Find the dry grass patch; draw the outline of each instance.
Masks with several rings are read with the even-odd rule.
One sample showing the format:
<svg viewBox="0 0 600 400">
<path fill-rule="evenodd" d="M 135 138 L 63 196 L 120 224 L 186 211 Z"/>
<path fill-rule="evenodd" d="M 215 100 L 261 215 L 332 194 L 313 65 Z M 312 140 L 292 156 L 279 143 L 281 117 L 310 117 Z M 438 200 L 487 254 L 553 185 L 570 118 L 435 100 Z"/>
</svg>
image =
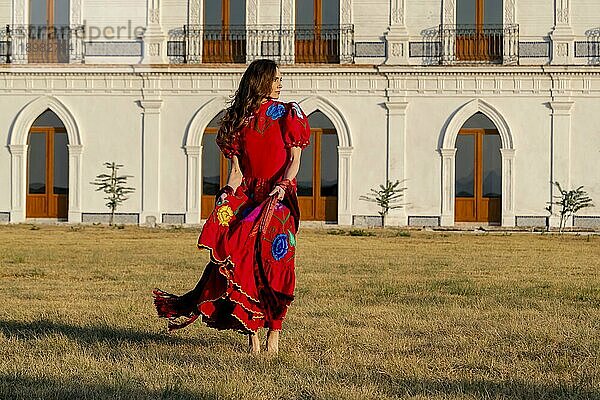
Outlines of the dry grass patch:
<svg viewBox="0 0 600 400">
<path fill-rule="evenodd" d="M 600 398 L 600 236 L 511 234 L 458 234 L 369 230 L 373 236 L 305 229 L 300 232 L 297 262 L 297 296 L 285 324 L 279 357 L 245 355 L 245 338 L 237 333 L 213 331 L 198 323 L 173 335 L 166 335 L 164 322 L 155 318 L 150 292 L 155 285 L 179 294 L 195 285 L 208 256 L 194 247 L 198 232 L 190 229 L 161 229 L 41 226 L 38 230 L 22 225 L 0 227 L 0 398 L 246 399 L 455 399 L 552 398 L 583 399 Z"/>
</svg>

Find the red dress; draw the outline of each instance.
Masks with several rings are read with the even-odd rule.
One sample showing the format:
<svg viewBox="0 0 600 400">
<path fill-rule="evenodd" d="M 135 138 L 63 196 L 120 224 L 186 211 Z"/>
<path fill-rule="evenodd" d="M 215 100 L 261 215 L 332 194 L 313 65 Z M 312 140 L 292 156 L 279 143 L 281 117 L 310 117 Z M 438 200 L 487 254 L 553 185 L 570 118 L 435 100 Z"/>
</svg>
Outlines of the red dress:
<svg viewBox="0 0 600 400">
<path fill-rule="evenodd" d="M 282 201 L 273 206 L 268 196 L 277 182 L 281 181 L 287 167 L 291 147 L 305 148 L 309 143 L 310 129 L 307 118 L 296 103 L 286 103 L 270 100 L 261 105 L 258 111 L 248 118 L 245 125 L 231 144 L 217 143 L 227 158 L 237 155 L 244 179 L 233 195 L 228 195 L 222 203 L 218 203 L 206 221 L 198 240 L 198 247 L 209 249 L 210 261 L 195 289 L 182 296 L 176 296 L 156 289 L 154 293 L 156 306 L 159 316 L 169 318 L 169 330 L 186 326 L 200 316 L 207 325 L 219 329 L 233 329 L 246 333 L 255 332 L 260 328 L 280 329 L 288 307 L 294 298 L 295 276 L 294 264 L 299 212 L 297 200 L 295 179 L 291 182 Z M 271 205 L 267 219 L 267 204 Z M 257 229 L 262 220 L 261 229 Z"/>
</svg>

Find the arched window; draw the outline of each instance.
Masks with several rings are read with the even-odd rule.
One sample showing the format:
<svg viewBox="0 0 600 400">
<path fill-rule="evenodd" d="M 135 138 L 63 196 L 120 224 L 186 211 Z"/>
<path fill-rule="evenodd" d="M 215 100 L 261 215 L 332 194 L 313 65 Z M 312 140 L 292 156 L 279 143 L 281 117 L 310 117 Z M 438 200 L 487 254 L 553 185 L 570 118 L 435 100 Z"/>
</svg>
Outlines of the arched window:
<svg viewBox="0 0 600 400">
<path fill-rule="evenodd" d="M 204 132 L 202 143 L 202 189 L 201 218 L 208 218 L 215 205 L 215 196 L 221 187 L 227 183 L 228 173 L 228 161 L 222 154 L 216 143 L 216 137 L 219 127 L 219 122 L 224 114 L 224 110 L 211 120 Z"/>
<path fill-rule="evenodd" d="M 57 115 L 50 110 L 46 110 L 34 122 L 30 130 L 28 141 L 28 173 L 26 208 L 26 218 L 54 218 L 65 219 L 68 215 L 68 137 L 63 123 Z"/>
<path fill-rule="evenodd" d="M 501 139 L 497 129 L 493 122 L 480 111 L 467 120 L 460 131 L 456 141 L 455 190 L 455 222 L 481 222 L 500 223 L 501 219 L 502 173 L 501 168 L 502 164 L 500 151 L 501 145 Z"/>
<path fill-rule="evenodd" d="M 337 221 L 338 185 L 338 153 L 337 149 L 338 143 L 337 133 L 331 121 L 322 112 L 317 110 L 309 115 L 309 123 L 311 127 L 310 145 L 302 153 L 300 170 L 297 176 L 299 205 L 301 210 L 302 220 Z"/>
</svg>

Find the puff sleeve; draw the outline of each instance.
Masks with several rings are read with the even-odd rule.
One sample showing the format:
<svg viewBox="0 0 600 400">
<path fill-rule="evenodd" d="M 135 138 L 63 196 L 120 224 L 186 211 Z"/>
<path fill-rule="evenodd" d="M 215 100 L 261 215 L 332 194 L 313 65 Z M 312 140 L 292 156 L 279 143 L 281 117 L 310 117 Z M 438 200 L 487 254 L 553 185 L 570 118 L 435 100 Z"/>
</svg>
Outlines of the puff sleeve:
<svg viewBox="0 0 600 400">
<path fill-rule="evenodd" d="M 309 145 L 310 133 L 310 128 L 307 117 L 296 102 L 292 102 L 287 104 L 285 117 L 283 118 L 282 131 L 283 138 L 286 148 L 295 147 L 299 147 L 303 149 Z"/>
<path fill-rule="evenodd" d="M 228 143 L 219 135 L 217 135 L 216 142 L 220 149 L 226 158 L 231 159 L 234 155 L 239 157 L 241 155 L 242 151 L 241 145 L 240 132 L 235 132 L 229 143 Z"/>
</svg>

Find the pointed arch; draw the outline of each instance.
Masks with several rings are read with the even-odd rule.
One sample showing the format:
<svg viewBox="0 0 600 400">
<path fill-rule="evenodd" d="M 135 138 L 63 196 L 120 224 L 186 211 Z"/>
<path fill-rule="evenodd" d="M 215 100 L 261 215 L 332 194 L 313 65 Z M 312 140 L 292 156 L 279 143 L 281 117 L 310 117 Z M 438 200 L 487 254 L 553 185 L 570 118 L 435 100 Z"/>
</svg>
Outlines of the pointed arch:
<svg viewBox="0 0 600 400">
<path fill-rule="evenodd" d="M 192 146 L 201 146 L 204 132 L 208 125 L 216 115 L 223 110 L 224 110 L 229 99 L 223 95 L 210 100 L 200 107 L 191 120 L 188 126 L 184 142 L 184 147 L 188 148 Z"/>
<path fill-rule="evenodd" d="M 339 144 L 339 147 L 344 148 L 352 147 L 352 143 L 353 143 L 350 130 L 346 121 L 342 113 L 333 103 L 321 96 L 315 96 L 306 98 L 298 102 L 305 114 L 308 115 L 317 110 L 319 110 L 331 120 L 337 132 Z"/>
<path fill-rule="evenodd" d="M 54 112 L 61 120 L 65 126 L 68 135 L 69 145 L 82 146 L 79 125 L 70 110 L 58 99 L 52 96 L 43 96 L 35 99 L 22 108 L 15 120 L 9 135 L 9 145 L 23 145 L 27 143 L 29 129 L 37 117 L 48 109 Z"/>
<path fill-rule="evenodd" d="M 501 137 L 503 149 L 513 149 L 514 143 L 513 136 L 509 126 L 502 114 L 494 107 L 488 103 L 480 99 L 474 99 L 460 107 L 455 113 L 447 125 L 443 135 L 442 145 L 442 149 L 454 149 L 457 137 L 460 130 L 466 121 L 477 112 L 480 112 L 489 118 L 497 128 Z"/>
<path fill-rule="evenodd" d="M 15 119 L 9 132 L 8 145 L 11 156 L 11 222 L 21 222 L 25 220 L 26 216 L 27 150 L 27 143 L 30 127 L 38 116 L 48 109 L 54 112 L 61 120 L 66 128 L 68 140 L 69 168 L 69 180 L 68 221 L 75 223 L 81 222 L 82 178 L 82 161 L 83 145 L 79 125 L 70 110 L 58 98 L 51 96 L 42 96 L 33 100 L 23 107 Z"/>
<path fill-rule="evenodd" d="M 186 156 L 187 171 L 186 208 L 186 214 L 185 221 L 189 224 L 199 224 L 201 219 L 200 207 L 201 207 L 202 186 L 201 182 L 202 176 L 202 141 L 205 129 L 215 116 L 225 108 L 228 98 L 224 96 L 220 96 L 210 100 L 200 107 L 191 120 L 186 131 L 183 146 Z"/>
<path fill-rule="evenodd" d="M 441 209 L 441 226 L 454 226 L 455 218 L 455 160 L 456 150 L 455 146 L 458 134 L 463 125 L 475 113 L 480 112 L 489 118 L 495 125 L 500 135 L 502 144 L 501 152 L 502 164 L 502 226 L 515 226 L 514 199 L 515 156 L 514 137 L 509 125 L 501 112 L 490 104 L 480 99 L 474 99 L 460 107 L 453 115 L 443 131 L 439 150 L 442 160 L 442 183 L 441 192 L 442 196 Z"/>
<path fill-rule="evenodd" d="M 298 103 L 306 115 L 318 110 L 328 117 L 334 126 L 338 137 L 338 218 L 337 220 L 339 225 L 352 225 L 351 204 L 351 190 L 352 176 L 351 171 L 353 147 L 353 142 L 351 132 L 347 120 L 339 108 L 335 106 L 332 102 L 321 96 L 312 96 L 302 100 Z"/>
</svg>

